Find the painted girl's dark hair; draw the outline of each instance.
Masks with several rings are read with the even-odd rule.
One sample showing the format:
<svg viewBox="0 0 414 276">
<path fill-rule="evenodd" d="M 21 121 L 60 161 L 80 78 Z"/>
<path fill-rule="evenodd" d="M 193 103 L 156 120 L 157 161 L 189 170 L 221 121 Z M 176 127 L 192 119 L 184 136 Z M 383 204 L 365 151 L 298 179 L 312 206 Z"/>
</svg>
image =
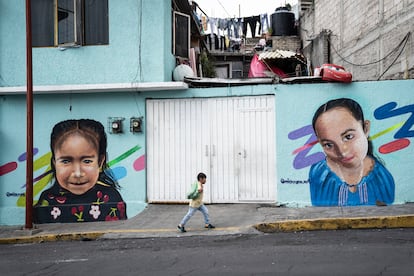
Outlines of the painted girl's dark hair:
<svg viewBox="0 0 414 276">
<path fill-rule="evenodd" d="M 51 160 L 51 167 L 53 175 L 55 178 L 56 169 L 54 164 L 55 154 L 55 149 L 60 148 L 66 139 L 71 135 L 75 133 L 80 135 L 90 142 L 98 151 L 98 162 L 103 164 L 99 174 L 98 181 L 108 184 L 116 188 L 120 188 L 107 164 L 107 137 L 103 125 L 97 121 L 89 119 L 71 119 L 69 120 L 61 121 L 54 126 L 51 134 L 50 143 L 50 147 L 52 155 Z"/>
<path fill-rule="evenodd" d="M 313 117 L 312 122 L 312 126 L 316 134 L 315 126 L 316 122 L 320 115 L 331 109 L 336 108 L 344 108 L 348 109 L 356 120 L 361 122 L 362 128 L 365 129 L 365 121 L 363 112 L 361 106 L 355 101 L 351 99 L 347 98 L 341 98 L 337 99 L 334 99 L 327 102 L 319 107 L 316 111 Z M 373 156 L 373 146 L 372 141 L 368 139 L 368 151 L 367 153 L 369 156 Z"/>
</svg>

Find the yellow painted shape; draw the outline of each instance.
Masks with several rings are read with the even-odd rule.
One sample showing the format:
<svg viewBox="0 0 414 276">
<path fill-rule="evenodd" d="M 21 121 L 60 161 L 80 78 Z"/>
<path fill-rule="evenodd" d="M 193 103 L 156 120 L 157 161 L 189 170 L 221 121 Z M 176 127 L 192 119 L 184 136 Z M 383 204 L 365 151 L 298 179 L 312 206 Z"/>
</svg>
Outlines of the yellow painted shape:
<svg viewBox="0 0 414 276">
<path fill-rule="evenodd" d="M 52 155 L 51 152 L 49 152 L 45 154 L 37 159 L 33 162 L 33 170 L 36 171 L 45 166 L 49 166 L 50 164 L 51 159 Z"/>
</svg>

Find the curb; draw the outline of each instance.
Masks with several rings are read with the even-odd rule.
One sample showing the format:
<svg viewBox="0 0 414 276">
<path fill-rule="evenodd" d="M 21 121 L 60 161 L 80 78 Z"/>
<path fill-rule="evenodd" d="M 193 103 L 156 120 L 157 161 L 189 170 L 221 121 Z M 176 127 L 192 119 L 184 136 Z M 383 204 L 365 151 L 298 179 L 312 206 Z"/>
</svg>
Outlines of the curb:
<svg viewBox="0 0 414 276">
<path fill-rule="evenodd" d="M 315 219 L 287 220 L 255 224 L 250 227 L 264 233 L 287 232 L 303 231 L 322 230 L 366 229 L 397 228 L 414 228 L 414 215 L 401 215 L 397 216 L 383 216 L 365 217 L 343 218 L 325 218 Z M 42 243 L 42 242 L 65 241 L 84 241 L 95 240 L 103 237 L 107 234 L 145 233 L 173 232 L 176 229 L 127 229 L 121 230 L 111 230 L 84 232 L 53 234 L 40 234 L 37 231 L 35 235 L 16 236 L 5 238 L 0 238 L 0 244 Z M 215 230 L 228 231 L 232 231 L 241 232 L 241 227 L 227 227 L 225 228 L 218 228 Z"/>
<path fill-rule="evenodd" d="M 63 241 L 86 240 L 93 240 L 97 239 L 105 234 L 101 232 L 91 232 L 89 233 L 77 233 L 55 234 L 50 234 L 31 236 L 24 236 L 5 238 L 0 238 L 0 244 L 11 244 L 32 243 L 37 243 L 57 241 Z"/>
<path fill-rule="evenodd" d="M 50 234 L 43 234 L 38 231 L 33 232 L 33 235 L 26 234 L 22 236 L 18 235 L 12 237 L 4 238 L 0 238 L 0 244 L 11 244 L 34 243 L 50 242 L 59 241 L 85 241 L 96 240 L 100 238 L 104 238 L 108 235 L 112 235 L 139 234 L 147 234 L 148 237 L 155 238 L 154 234 L 167 232 L 176 233 L 177 231 L 174 227 L 169 229 L 118 229 L 97 231 L 83 232 L 66 233 L 56 234 L 48 233 Z M 227 231 L 240 232 L 242 228 L 240 227 L 224 227 L 222 228 L 217 228 L 213 230 L 207 230 L 210 231 Z M 193 235 L 197 235 L 197 232 L 191 234 Z M 191 231 L 193 229 L 189 228 L 187 229 Z"/>
<path fill-rule="evenodd" d="M 354 229 L 364 229 L 387 228 L 414 228 L 414 215 L 403 215 L 399 216 L 389 216 L 367 217 L 341 218 L 327 218 L 315 219 L 293 220 L 278 221 L 269 223 L 262 223 L 254 225 L 257 230 L 264 233 L 287 232 L 301 231 L 322 230 L 331 230 Z"/>
</svg>

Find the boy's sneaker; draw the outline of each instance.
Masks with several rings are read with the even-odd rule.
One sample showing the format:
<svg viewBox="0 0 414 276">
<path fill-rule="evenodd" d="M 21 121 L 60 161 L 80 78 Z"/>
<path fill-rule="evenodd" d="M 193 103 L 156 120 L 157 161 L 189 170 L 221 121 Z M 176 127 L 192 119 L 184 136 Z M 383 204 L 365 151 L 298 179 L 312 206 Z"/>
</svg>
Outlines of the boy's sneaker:
<svg viewBox="0 0 414 276">
<path fill-rule="evenodd" d="M 186 232 L 185 227 L 180 225 L 177 226 L 177 227 L 179 231 L 183 232 L 182 233 Z"/>
<path fill-rule="evenodd" d="M 210 229 L 211 229 L 215 228 L 215 226 L 211 224 L 207 224 L 206 223 L 205 228 Z"/>
</svg>

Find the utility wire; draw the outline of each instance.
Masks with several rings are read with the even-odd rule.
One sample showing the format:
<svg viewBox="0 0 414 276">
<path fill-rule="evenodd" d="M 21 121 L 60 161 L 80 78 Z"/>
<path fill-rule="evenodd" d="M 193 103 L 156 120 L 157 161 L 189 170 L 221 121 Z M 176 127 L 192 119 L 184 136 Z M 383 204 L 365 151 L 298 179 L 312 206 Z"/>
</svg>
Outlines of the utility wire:
<svg viewBox="0 0 414 276">
<path fill-rule="evenodd" d="M 221 7 L 222 7 L 229 17 L 232 17 L 228 12 L 221 2 L 220 0 L 217 0 Z"/>
<path fill-rule="evenodd" d="M 405 47 L 409 37 L 410 37 L 411 33 L 412 32 L 408 32 L 406 35 L 398 45 L 385 56 L 382 58 L 376 61 L 364 64 L 357 64 L 352 62 L 348 60 L 339 53 L 335 47 L 334 47 L 329 38 L 328 39 L 328 40 L 331 44 L 331 46 L 337 55 L 345 62 L 354 66 L 366 66 L 375 64 L 380 62 L 386 59 L 393 54 L 400 48 L 402 44 L 404 44 L 402 50 L 401 48 L 399 55 L 397 56 L 400 56 L 402 51 Z M 388 67 L 387 70 L 389 69 Z"/>
<path fill-rule="evenodd" d="M 401 55 L 408 41 L 409 35 L 410 37 L 411 32 L 408 32 L 406 36 L 403 41 L 405 40 L 404 44 L 400 51 L 396 57 L 393 61 L 381 75 L 379 76 L 377 80 L 380 80 L 385 73 L 394 65 L 396 61 Z"/>
</svg>

